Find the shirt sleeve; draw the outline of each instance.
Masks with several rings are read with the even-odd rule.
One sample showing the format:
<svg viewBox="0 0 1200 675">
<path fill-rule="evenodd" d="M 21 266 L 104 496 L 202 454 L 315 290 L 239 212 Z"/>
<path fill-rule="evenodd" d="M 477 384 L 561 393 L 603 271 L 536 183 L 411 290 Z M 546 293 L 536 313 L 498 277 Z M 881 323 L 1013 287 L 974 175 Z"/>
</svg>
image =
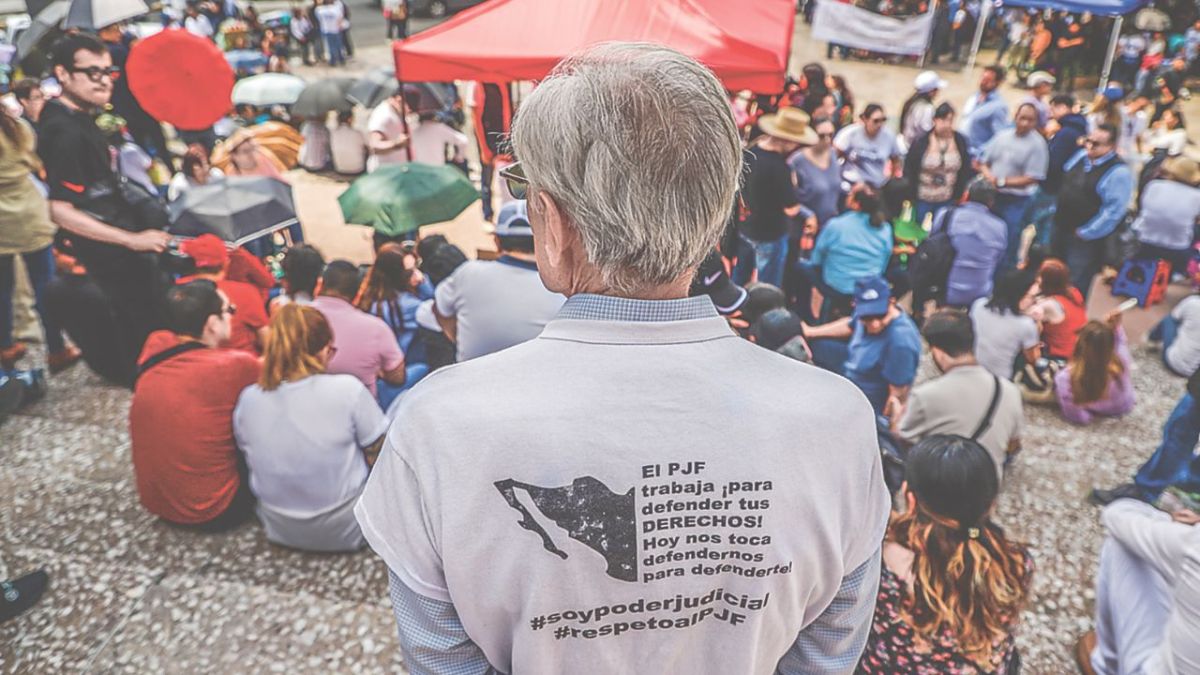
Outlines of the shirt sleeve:
<svg viewBox="0 0 1200 675">
<path fill-rule="evenodd" d="M 1101 512 L 1101 520 L 1108 534 L 1138 557 L 1147 562 L 1166 579 L 1169 586 L 1173 583 L 1184 560 L 1184 552 L 1191 526 L 1174 522 L 1169 515 L 1147 504 L 1135 500 L 1124 499 L 1115 501 Z"/>
<path fill-rule="evenodd" d="M 1026 350 L 1032 348 L 1040 343 L 1040 334 L 1036 322 L 1029 318 L 1024 324 L 1022 332 L 1021 349 Z"/>
<path fill-rule="evenodd" d="M 387 432 L 388 422 L 374 397 L 362 382 L 355 378 L 354 383 L 356 390 L 356 401 L 351 410 L 353 424 L 356 441 L 359 447 L 364 448 L 379 440 Z"/>
<path fill-rule="evenodd" d="M 377 334 L 376 339 L 379 344 L 379 366 L 382 372 L 392 371 L 404 365 L 405 357 L 393 332 L 381 319 L 377 327 Z"/>
<path fill-rule="evenodd" d="M 1074 401 L 1069 369 L 1062 369 L 1055 375 L 1055 392 L 1063 415 L 1069 422 L 1082 425 L 1089 424 L 1092 420 L 1092 414 Z"/>
<path fill-rule="evenodd" d="M 885 357 L 882 372 L 883 377 L 889 385 L 899 387 L 911 385 L 915 379 L 920 357 L 920 348 L 913 349 L 911 345 L 905 344 L 896 344 L 889 348 Z"/>
<path fill-rule="evenodd" d="M 248 285 L 241 287 L 246 290 L 243 302 L 238 305 L 236 319 L 255 331 L 269 325 L 269 319 L 267 315 L 263 298 L 258 289 Z"/>
<path fill-rule="evenodd" d="M 499 672 L 492 669 L 483 652 L 471 639 L 465 630 L 453 604 L 424 597 L 408 587 L 395 572 L 389 569 L 389 593 L 398 627 L 399 637 L 404 663 L 410 675 L 487 675 Z"/>
<path fill-rule="evenodd" d="M 833 144 L 836 149 L 843 153 L 847 153 L 851 140 L 851 136 L 855 130 L 855 125 L 851 125 L 844 128 L 837 133 L 833 141 Z"/>
<path fill-rule="evenodd" d="M 460 300 L 457 287 L 458 283 L 458 275 L 461 270 L 461 265 L 460 269 L 453 273 L 436 286 L 434 295 L 435 301 L 435 308 L 438 314 L 446 318 L 456 317 L 460 306 Z"/>
<path fill-rule="evenodd" d="M 805 675 L 831 673 L 847 674 L 853 672 L 861 657 L 871 630 L 881 573 L 881 546 L 876 552 L 843 579 L 838 591 L 832 602 L 816 620 L 801 631 L 793 645 L 777 665 L 777 675 Z"/>
<path fill-rule="evenodd" d="M 1081 239 L 1092 241 L 1107 236 L 1115 230 L 1126 214 L 1133 190 L 1133 176 L 1127 165 L 1123 164 L 1112 169 L 1097 183 L 1097 191 L 1101 199 L 1101 206 L 1099 212 L 1075 232 Z"/>
<path fill-rule="evenodd" d="M 796 188 L 791 169 L 783 164 L 776 173 L 776 181 L 775 192 L 779 197 L 781 206 L 786 209 L 795 206 L 799 203 L 796 193 Z"/>
<path fill-rule="evenodd" d="M 55 129 L 56 134 L 40 134 L 38 151 L 46 171 L 49 199 L 68 202 L 78 206 L 83 203 L 85 190 L 91 180 L 81 160 L 82 155 L 79 150 L 86 143 L 79 133 L 64 124 Z"/>
<path fill-rule="evenodd" d="M 1031 154 L 1026 170 L 1026 175 L 1039 180 L 1044 180 L 1047 175 L 1049 163 L 1049 156 L 1048 145 L 1043 141 L 1035 144 L 1035 151 Z"/>
<path fill-rule="evenodd" d="M 904 408 L 904 414 L 900 421 L 897 432 L 900 437 L 907 441 L 914 442 L 923 437 L 927 434 L 926 419 L 920 386 L 912 391 Z"/>
</svg>

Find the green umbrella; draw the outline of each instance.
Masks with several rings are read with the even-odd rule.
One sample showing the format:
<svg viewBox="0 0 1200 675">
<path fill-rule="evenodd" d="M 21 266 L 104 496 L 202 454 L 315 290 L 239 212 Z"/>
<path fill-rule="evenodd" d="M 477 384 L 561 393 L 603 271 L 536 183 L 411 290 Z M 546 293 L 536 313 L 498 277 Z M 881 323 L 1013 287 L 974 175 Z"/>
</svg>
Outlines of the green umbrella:
<svg viewBox="0 0 1200 675">
<path fill-rule="evenodd" d="M 383 166 L 355 180 L 347 190 L 338 197 L 345 222 L 370 226 L 383 235 L 392 237 L 416 231 L 420 226 L 452 220 L 479 197 L 479 193 L 462 172 L 451 166 L 436 166 L 418 163 L 406 163 Z"/>
</svg>

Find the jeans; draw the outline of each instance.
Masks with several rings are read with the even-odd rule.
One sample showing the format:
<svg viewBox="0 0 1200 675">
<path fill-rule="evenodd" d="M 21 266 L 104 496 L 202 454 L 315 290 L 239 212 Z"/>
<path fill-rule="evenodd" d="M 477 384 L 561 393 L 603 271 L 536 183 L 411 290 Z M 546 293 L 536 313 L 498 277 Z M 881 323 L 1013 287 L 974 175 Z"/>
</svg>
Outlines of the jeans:
<svg viewBox="0 0 1200 675">
<path fill-rule="evenodd" d="M 839 375 L 844 375 L 845 364 L 848 358 L 849 340 L 829 338 L 819 338 L 808 341 L 813 358 L 813 364 Z"/>
<path fill-rule="evenodd" d="M 1172 274 L 1186 274 L 1188 265 L 1193 256 L 1193 249 L 1189 248 L 1179 249 L 1171 249 L 1147 243 L 1139 243 L 1137 251 L 1134 257 L 1140 259 L 1164 259 L 1171 265 Z"/>
<path fill-rule="evenodd" d="M 1190 470 L 1193 466 L 1193 452 L 1200 439 L 1200 407 L 1190 394 L 1185 394 L 1173 410 L 1163 427 L 1163 436 L 1161 444 L 1135 475 L 1134 482 L 1149 500 L 1155 499 L 1165 488 L 1178 483 L 1196 483 L 1200 476 L 1193 476 Z"/>
<path fill-rule="evenodd" d="M 1057 207 L 1057 195 L 1051 194 L 1039 188 L 1029 206 L 1029 210 L 1025 220 L 1034 225 L 1036 233 L 1032 244 L 1047 250 L 1051 244 L 1051 240 L 1054 227 L 1054 218 Z"/>
<path fill-rule="evenodd" d="M 953 201 L 935 202 L 930 202 L 918 200 L 915 207 L 915 217 L 916 223 L 922 227 L 927 216 L 932 216 L 936 217 L 937 213 L 946 208 L 953 205 Z"/>
<path fill-rule="evenodd" d="M 494 216 L 493 197 L 492 190 L 494 179 L 495 167 L 494 162 L 481 163 L 481 183 L 480 190 L 482 211 L 484 219 L 490 222 Z"/>
<path fill-rule="evenodd" d="M 760 242 L 742 235 L 740 238 L 743 244 L 739 246 L 738 260 L 734 272 L 735 283 L 742 285 L 749 282 L 752 270 L 757 271 L 757 281 L 781 287 L 788 246 L 788 238 L 786 234 L 775 240 Z"/>
<path fill-rule="evenodd" d="M 1166 355 L 1170 347 L 1178 335 L 1179 329 L 1179 321 L 1168 314 L 1161 321 L 1151 332 L 1148 336 L 1150 340 L 1161 342 L 1163 362 L 1167 369 L 1176 374 L 1188 378 L 1191 374 L 1178 373 L 1171 366 L 1167 360 Z"/>
<path fill-rule="evenodd" d="M 324 33 L 323 35 L 327 48 L 329 65 L 343 65 L 345 62 L 344 47 L 342 41 L 342 34 L 338 33 Z"/>
<path fill-rule="evenodd" d="M 1093 278 L 1099 273 L 1103 265 L 1104 245 L 1104 239 L 1090 240 L 1084 240 L 1074 236 L 1067 248 L 1065 261 L 1069 268 L 1072 285 L 1080 291 L 1085 301 L 1088 296 Z"/>
<path fill-rule="evenodd" d="M 388 21 L 387 34 L 387 39 L 393 39 L 398 38 L 403 39 L 408 37 L 407 19 L 391 19 Z"/>
<path fill-rule="evenodd" d="M 65 345 L 59 325 L 46 314 L 44 300 L 47 286 L 54 278 L 54 260 L 51 246 L 39 250 L 20 254 L 25 264 L 35 297 L 35 309 L 41 318 L 46 338 L 46 346 L 50 354 L 58 353 L 65 350 Z M 12 297 L 15 285 L 14 255 L 0 255 L 0 348 L 12 347 L 13 342 Z"/>
<path fill-rule="evenodd" d="M 393 385 L 381 379 L 376 380 L 376 397 L 382 410 L 386 413 L 392 404 L 400 395 L 414 386 L 426 375 L 430 372 L 429 365 L 422 363 L 412 363 L 406 365 L 406 377 L 404 385 Z"/>
<path fill-rule="evenodd" d="M 1004 193 L 997 193 L 992 211 L 1007 224 L 1007 243 L 1005 252 L 998 271 L 1005 271 L 1016 267 L 1020 250 L 1021 234 L 1027 222 L 1026 217 L 1033 199 L 1033 195 L 1015 195 Z"/>
</svg>

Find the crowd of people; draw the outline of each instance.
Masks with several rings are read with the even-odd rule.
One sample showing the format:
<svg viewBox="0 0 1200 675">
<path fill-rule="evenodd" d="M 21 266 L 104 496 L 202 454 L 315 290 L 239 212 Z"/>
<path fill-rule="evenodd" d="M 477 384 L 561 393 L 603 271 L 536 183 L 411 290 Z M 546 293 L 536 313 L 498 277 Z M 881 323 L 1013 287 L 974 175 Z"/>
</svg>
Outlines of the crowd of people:
<svg viewBox="0 0 1200 675">
<path fill-rule="evenodd" d="M 212 534 L 258 519 L 271 542 L 310 552 L 356 551 L 368 545 L 385 561 L 406 664 L 412 673 L 470 669 L 636 672 L 650 653 L 664 672 L 1017 672 L 1019 616 L 1030 600 L 1037 561 L 991 517 L 1007 471 L 1021 452 L 1025 403 L 1055 405 L 1073 425 L 1127 414 L 1136 406 L 1121 309 L 1090 318 L 1087 299 L 1124 260 L 1110 244 L 1129 233 L 1137 239 L 1131 260 L 1162 260 L 1187 275 L 1200 214 L 1200 176 L 1172 90 L 1105 92 L 1088 106 L 1054 90 L 1056 75 L 1038 70 L 1015 109 L 999 94 L 1008 73 L 989 65 L 966 102 L 945 101 L 939 75 L 922 71 L 894 123 L 880 103 L 856 102 L 845 81 L 810 63 L 780 96 L 754 98 L 726 91 L 704 66 L 663 46 L 612 43 L 570 58 L 523 100 L 518 115 L 502 90 L 481 84 L 476 124 L 495 259 L 471 259 L 442 236 L 377 237 L 371 265 L 328 259 L 296 229 L 277 259 L 207 234 L 173 243 L 152 190 L 129 193 L 114 141 L 92 117 L 116 95 L 114 55 L 104 41 L 79 33 L 58 41 L 50 59 L 62 94 L 47 102 L 37 87 L 21 89 L 22 116 L 0 115 L 0 299 L 11 302 L 13 256 L 21 255 L 33 286 L 52 373 L 83 359 L 101 376 L 133 388 L 129 422 L 137 496 L 145 510 L 173 526 Z M 1168 370 L 1190 380 L 1158 449 L 1130 484 L 1093 491 L 1107 532 L 1097 582 L 1097 631 L 1079 640 L 1078 661 L 1094 673 L 1200 669 L 1195 493 L 1199 490 L 1200 300 L 1182 301 L 1156 331 Z M 312 167 L 464 162 L 467 137 L 417 107 L 404 89 L 370 113 L 367 136 L 340 147 L 334 134 L 305 133 Z M 0 305 L 0 411 L 35 400 L 47 383 L 11 336 L 11 309 Z M 220 141 L 232 174 L 283 176 L 244 129 Z M 173 200 L 219 176 L 205 143 L 190 144 L 165 195 Z M 2 618 L 20 610 L 43 576 L 6 583 Z M 570 620 L 587 611 L 636 614 L 628 624 Z M 938 375 L 917 382 L 926 351 Z M 320 26 L 331 59 L 343 42 Z M 688 632 L 690 649 L 665 649 L 664 643 Z M 504 196 L 493 213 L 493 178 Z"/>
</svg>

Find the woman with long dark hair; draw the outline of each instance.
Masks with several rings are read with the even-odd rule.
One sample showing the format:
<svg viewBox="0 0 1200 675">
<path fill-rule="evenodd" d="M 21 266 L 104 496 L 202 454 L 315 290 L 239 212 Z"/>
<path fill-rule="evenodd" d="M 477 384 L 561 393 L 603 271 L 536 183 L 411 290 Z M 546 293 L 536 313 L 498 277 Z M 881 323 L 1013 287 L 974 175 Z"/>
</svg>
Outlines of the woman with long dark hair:
<svg viewBox="0 0 1200 675">
<path fill-rule="evenodd" d="M 1029 364 L 1035 364 L 1041 356 L 1039 330 L 1036 321 L 1026 314 L 1038 292 L 1036 270 L 1017 269 L 1002 274 L 997 278 L 990 298 L 980 298 L 973 303 L 970 312 L 976 335 L 976 358 L 981 365 L 998 377 L 1012 379 L 1020 355 Z"/>
<path fill-rule="evenodd" d="M 1122 314 L 1115 311 L 1108 314 L 1103 322 L 1090 320 L 1079 332 L 1073 354 L 1066 367 L 1055 375 L 1055 390 L 1064 418 L 1076 424 L 1087 425 L 1097 416 L 1115 417 L 1125 415 L 1134 408 L 1135 396 L 1131 380 L 1131 357 L 1124 331 L 1120 324 Z"/>
<path fill-rule="evenodd" d="M 35 306 L 45 331 L 48 363 L 51 372 L 57 372 L 77 362 L 81 353 L 76 349 L 67 347 L 59 327 L 45 312 L 45 293 L 54 276 L 54 257 L 51 249 L 56 228 L 50 220 L 47 202 L 32 180 L 32 175 L 40 171 L 41 163 L 35 151 L 36 142 L 33 130 L 28 123 L 0 109 L 0 367 L 10 370 L 26 351 L 24 345 L 14 342 L 13 331 L 12 298 L 15 285 L 15 255 L 21 256 L 33 287 Z"/>
<path fill-rule="evenodd" d="M 932 130 L 918 137 L 911 145 L 905 159 L 904 175 L 909 182 L 910 196 L 915 208 L 915 219 L 918 224 L 923 224 L 927 216 L 934 215 L 939 211 L 955 204 L 961 199 L 974 172 L 972 168 L 968 142 L 965 136 L 954 129 L 956 114 L 952 105 L 942 102 L 933 112 Z"/>
<path fill-rule="evenodd" d="M 380 248 L 366 279 L 363 290 L 356 304 L 362 310 L 380 317 L 391 327 L 409 364 L 422 361 L 409 355 L 417 330 L 416 312 L 421 303 L 433 297 L 432 288 L 417 268 L 417 260 L 414 253 L 395 243 L 389 243 Z"/>
<path fill-rule="evenodd" d="M 864 674 L 975 674 L 1012 672 L 1015 651 L 1014 634 L 1031 591 L 1032 559 L 1024 546 L 1008 539 L 990 515 L 1000 487 L 994 463 L 982 445 L 960 436 L 938 435 L 924 439 L 907 454 L 903 492 L 907 507 L 903 513 L 894 513 L 885 538 L 882 573 L 872 632 L 857 670 Z"/>
</svg>

